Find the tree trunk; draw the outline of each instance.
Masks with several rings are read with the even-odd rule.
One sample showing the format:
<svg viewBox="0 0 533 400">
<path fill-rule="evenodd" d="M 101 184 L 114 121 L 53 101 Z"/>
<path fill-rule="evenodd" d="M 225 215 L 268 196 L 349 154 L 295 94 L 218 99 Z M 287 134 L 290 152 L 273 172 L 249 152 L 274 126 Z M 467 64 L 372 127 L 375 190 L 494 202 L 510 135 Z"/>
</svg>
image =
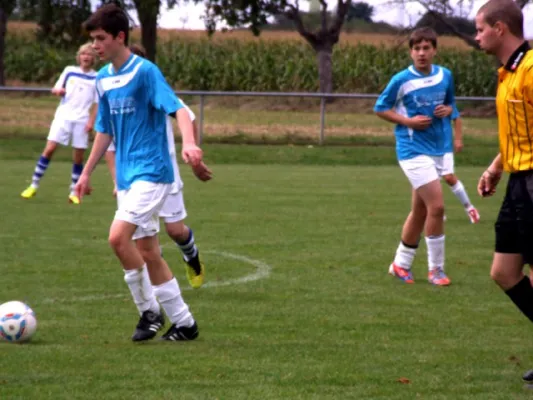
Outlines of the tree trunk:
<svg viewBox="0 0 533 400">
<path fill-rule="evenodd" d="M 135 3 L 141 27 L 141 42 L 146 52 L 146 58 L 155 63 L 157 36 L 157 20 L 159 12 L 160 0 L 135 0 Z"/>
<path fill-rule="evenodd" d="M 333 81 L 332 60 L 332 56 L 333 46 L 327 44 L 321 45 L 315 47 L 316 54 L 317 58 L 319 75 L 319 91 L 323 93 L 329 93 L 333 92 Z"/>
<path fill-rule="evenodd" d="M 5 86 L 5 69 L 4 65 L 5 45 L 5 38 L 7 31 L 7 14 L 4 9 L 0 7 L 0 86 Z"/>
</svg>

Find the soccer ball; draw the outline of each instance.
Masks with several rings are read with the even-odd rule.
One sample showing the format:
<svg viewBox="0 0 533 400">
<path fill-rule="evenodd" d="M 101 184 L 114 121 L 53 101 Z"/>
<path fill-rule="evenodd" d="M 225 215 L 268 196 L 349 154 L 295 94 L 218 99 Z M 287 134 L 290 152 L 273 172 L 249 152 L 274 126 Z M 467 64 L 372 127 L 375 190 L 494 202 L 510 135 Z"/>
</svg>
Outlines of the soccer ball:
<svg viewBox="0 0 533 400">
<path fill-rule="evenodd" d="M 31 339 L 37 328 L 37 321 L 34 312 L 29 306 L 22 302 L 18 301 L 11 301 L 0 305 L 0 340 L 15 343 L 25 342 Z"/>
</svg>

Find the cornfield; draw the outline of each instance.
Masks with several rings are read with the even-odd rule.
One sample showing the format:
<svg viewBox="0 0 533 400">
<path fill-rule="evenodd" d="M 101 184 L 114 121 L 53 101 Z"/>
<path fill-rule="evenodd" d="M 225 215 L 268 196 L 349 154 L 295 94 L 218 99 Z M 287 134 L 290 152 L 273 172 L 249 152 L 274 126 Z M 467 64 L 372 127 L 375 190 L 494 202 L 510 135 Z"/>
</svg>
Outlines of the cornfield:
<svg viewBox="0 0 533 400">
<path fill-rule="evenodd" d="M 318 91 L 318 70 L 314 52 L 305 42 L 294 40 L 245 40 L 237 39 L 213 40 L 203 37 L 177 37 L 172 40 L 161 40 L 158 46 L 157 63 L 174 88 L 194 90 L 249 91 Z M 383 89 L 393 74 L 409 65 L 410 59 L 405 47 L 341 42 L 335 49 L 333 55 L 333 72 L 335 92 L 377 93 Z M 74 55 L 37 43 L 27 35 L 7 35 L 5 65 L 7 80 L 49 84 L 54 81 L 65 66 L 74 62 Z M 494 95 L 496 80 L 494 59 L 478 51 L 441 48 L 436 62 L 447 67 L 454 73 L 457 94 L 465 96 L 489 96 Z"/>
</svg>

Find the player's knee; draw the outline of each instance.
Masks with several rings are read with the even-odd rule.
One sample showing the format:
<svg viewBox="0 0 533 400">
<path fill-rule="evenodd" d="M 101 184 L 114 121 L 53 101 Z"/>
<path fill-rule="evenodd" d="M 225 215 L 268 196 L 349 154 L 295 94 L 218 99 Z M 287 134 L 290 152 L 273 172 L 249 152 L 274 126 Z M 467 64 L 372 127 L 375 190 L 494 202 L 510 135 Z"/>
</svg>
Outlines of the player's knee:
<svg viewBox="0 0 533 400">
<path fill-rule="evenodd" d="M 120 252 L 122 248 L 124 248 L 128 245 L 129 241 L 121 235 L 115 232 L 111 232 L 108 239 L 108 242 L 111 248 L 116 252 Z"/>
<path fill-rule="evenodd" d="M 412 210 L 412 218 L 414 218 L 416 220 L 425 220 L 425 219 L 427 216 L 427 209 L 422 203 L 422 205 L 415 207 Z"/>
<path fill-rule="evenodd" d="M 508 278 L 505 272 L 500 269 L 496 269 L 492 268 L 490 272 L 490 276 L 492 280 L 500 286 L 502 287 L 506 286 L 505 283 L 507 282 Z"/>
<path fill-rule="evenodd" d="M 152 265 L 157 262 L 161 259 L 161 251 L 159 247 L 160 246 L 155 246 L 149 247 L 141 246 L 143 247 L 139 247 L 139 251 L 143 259 L 148 265 Z"/>
<path fill-rule="evenodd" d="M 490 276 L 492 280 L 502 288 L 502 289 L 507 290 L 514 286 L 520 279 L 520 274 L 516 274 L 512 271 L 505 268 L 497 268 L 493 267 L 490 272 Z"/>
<path fill-rule="evenodd" d="M 443 177 L 446 182 L 449 186 L 454 186 L 457 182 L 457 181 L 456 177 L 452 174 L 448 174 Z"/>
<path fill-rule="evenodd" d="M 165 226 L 168 236 L 175 241 L 184 242 L 187 238 L 189 233 L 188 229 L 185 225 L 185 224 L 181 222 L 176 222 L 178 223 L 169 223 Z"/>
<path fill-rule="evenodd" d="M 433 204 L 428 208 L 428 215 L 435 218 L 443 218 L 445 210 L 444 208 L 444 204 L 441 202 Z"/>
</svg>

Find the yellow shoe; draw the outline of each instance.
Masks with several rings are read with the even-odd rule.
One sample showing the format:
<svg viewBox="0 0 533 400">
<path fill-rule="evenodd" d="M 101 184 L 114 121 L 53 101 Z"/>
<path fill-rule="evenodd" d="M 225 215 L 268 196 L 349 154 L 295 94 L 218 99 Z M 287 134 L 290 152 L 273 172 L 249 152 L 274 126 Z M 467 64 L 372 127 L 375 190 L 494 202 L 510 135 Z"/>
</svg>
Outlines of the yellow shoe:
<svg viewBox="0 0 533 400">
<path fill-rule="evenodd" d="M 32 186 L 29 186 L 28 188 L 24 190 L 21 194 L 21 197 L 25 199 L 29 199 L 35 196 L 37 192 L 37 189 Z"/>
<path fill-rule="evenodd" d="M 81 204 L 80 203 L 80 201 L 79 197 L 73 194 L 70 194 L 68 200 L 69 198 L 69 203 L 77 205 Z"/>
<path fill-rule="evenodd" d="M 205 276 L 205 267 L 201 262 L 199 258 L 199 253 L 197 256 L 191 259 L 187 262 L 185 262 L 185 266 L 186 274 L 188 280 L 191 287 L 195 289 L 199 288 L 203 285 Z"/>
</svg>

